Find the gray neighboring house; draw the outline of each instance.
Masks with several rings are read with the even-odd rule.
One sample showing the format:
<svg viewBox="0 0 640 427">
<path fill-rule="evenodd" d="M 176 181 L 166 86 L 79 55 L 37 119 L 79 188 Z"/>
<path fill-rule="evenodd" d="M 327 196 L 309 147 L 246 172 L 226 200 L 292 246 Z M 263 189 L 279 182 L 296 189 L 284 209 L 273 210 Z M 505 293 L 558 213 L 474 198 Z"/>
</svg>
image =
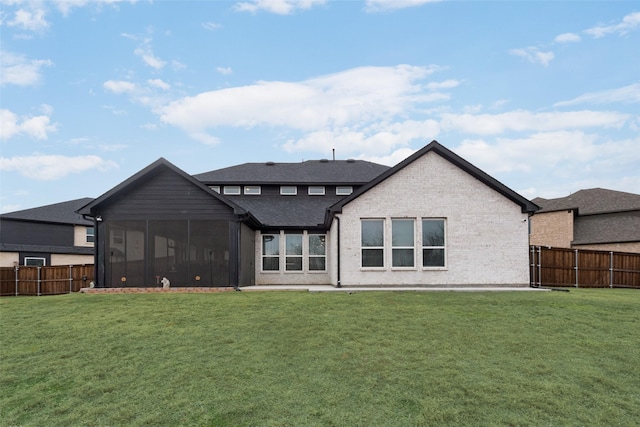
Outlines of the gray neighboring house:
<svg viewBox="0 0 640 427">
<path fill-rule="evenodd" d="M 568 196 L 552 199 L 537 198 L 532 201 L 542 208 L 532 217 L 530 241 L 532 245 L 566 248 L 601 250 L 640 253 L 640 194 L 597 188 L 580 190 Z"/>
<path fill-rule="evenodd" d="M 92 264 L 94 260 L 94 223 L 75 212 L 80 208 L 94 199 L 82 198 L 74 200 L 18 211 L 7 213 L 0 215 L 0 267 L 8 267 L 22 265 L 32 265 L 47 266 Z"/>
</svg>

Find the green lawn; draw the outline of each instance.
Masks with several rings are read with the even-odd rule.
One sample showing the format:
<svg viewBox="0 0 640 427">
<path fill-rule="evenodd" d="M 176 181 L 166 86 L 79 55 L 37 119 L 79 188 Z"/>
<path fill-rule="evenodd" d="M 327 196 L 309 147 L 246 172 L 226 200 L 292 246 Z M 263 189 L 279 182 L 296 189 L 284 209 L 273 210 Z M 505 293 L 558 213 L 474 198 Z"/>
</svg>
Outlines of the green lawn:
<svg viewBox="0 0 640 427">
<path fill-rule="evenodd" d="M 8 297 L 0 299 L 1 331 L 0 425 L 69 426 L 176 425 L 221 426 L 404 426 L 463 425 L 530 426 L 639 425 L 640 413 L 640 291 L 607 289 L 526 293 L 388 292 L 354 293 L 252 292 L 205 294 L 164 294 L 70 295 L 47 297 Z"/>
</svg>

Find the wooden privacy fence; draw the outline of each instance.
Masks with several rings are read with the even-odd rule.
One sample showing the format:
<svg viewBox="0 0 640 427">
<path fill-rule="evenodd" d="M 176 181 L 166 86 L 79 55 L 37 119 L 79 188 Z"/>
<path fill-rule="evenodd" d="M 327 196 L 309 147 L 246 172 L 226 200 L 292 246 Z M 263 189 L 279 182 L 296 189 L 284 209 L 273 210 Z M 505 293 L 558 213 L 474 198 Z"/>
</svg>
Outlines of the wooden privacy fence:
<svg viewBox="0 0 640 427">
<path fill-rule="evenodd" d="M 590 250 L 555 248 L 540 246 L 530 246 L 530 274 L 531 286 L 557 287 L 612 288 L 640 288 L 640 254 Z"/>
<path fill-rule="evenodd" d="M 50 295 L 77 292 L 84 287 L 89 287 L 90 282 L 94 280 L 94 265 L 69 265 L 67 266 L 48 266 L 46 267 L 34 266 L 0 267 L 0 295 L 4 296 L 13 295 Z"/>
</svg>

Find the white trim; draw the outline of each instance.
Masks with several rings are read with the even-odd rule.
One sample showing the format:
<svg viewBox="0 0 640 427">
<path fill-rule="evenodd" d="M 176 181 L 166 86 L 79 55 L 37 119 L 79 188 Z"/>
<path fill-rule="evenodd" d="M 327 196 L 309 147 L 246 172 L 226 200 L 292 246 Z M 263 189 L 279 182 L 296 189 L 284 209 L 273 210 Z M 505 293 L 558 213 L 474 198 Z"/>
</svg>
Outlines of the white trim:
<svg viewBox="0 0 640 427">
<path fill-rule="evenodd" d="M 297 195 L 297 186 L 280 186 L 280 195 Z"/>
<path fill-rule="evenodd" d="M 351 186 L 337 186 L 335 191 L 336 195 L 348 195 L 352 194 L 353 190 L 353 187 Z"/>
<path fill-rule="evenodd" d="M 239 186 L 224 186 L 224 188 L 223 190 L 225 195 L 240 195 L 241 193 L 241 187 Z"/>
<path fill-rule="evenodd" d="M 308 189 L 308 195 L 325 195 L 325 187 L 323 186 L 309 186 Z"/>
<path fill-rule="evenodd" d="M 41 266 L 46 266 L 46 258 L 40 257 L 25 257 L 24 260 L 24 265 L 27 266 L 39 266 L 41 265 L 31 265 L 26 262 L 29 260 L 42 260 L 42 264 Z"/>
<path fill-rule="evenodd" d="M 219 194 L 220 192 L 220 186 L 218 185 L 211 185 L 213 186 L 209 186 L 209 188 Z"/>
<path fill-rule="evenodd" d="M 261 187 L 259 186 L 245 186 L 244 189 L 244 194 L 247 195 L 260 195 L 261 193 Z"/>
</svg>

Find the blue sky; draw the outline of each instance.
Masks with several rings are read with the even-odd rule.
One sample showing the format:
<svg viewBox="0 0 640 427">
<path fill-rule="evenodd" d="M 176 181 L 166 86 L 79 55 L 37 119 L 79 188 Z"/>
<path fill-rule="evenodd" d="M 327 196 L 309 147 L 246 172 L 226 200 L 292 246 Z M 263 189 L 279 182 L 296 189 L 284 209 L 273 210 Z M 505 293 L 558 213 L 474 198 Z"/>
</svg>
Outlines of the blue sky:
<svg viewBox="0 0 640 427">
<path fill-rule="evenodd" d="M 234 1 L 0 0 L 0 149 L 0 211 L 7 212 L 84 197 L 99 196 L 162 156 L 191 174 L 247 162 L 291 162 L 323 158 L 357 158 L 393 165 L 435 139 L 527 198 L 565 196 L 580 189 L 598 187 L 640 193 L 640 4 L 632 1 L 403 1 L 257 0 Z"/>
</svg>

